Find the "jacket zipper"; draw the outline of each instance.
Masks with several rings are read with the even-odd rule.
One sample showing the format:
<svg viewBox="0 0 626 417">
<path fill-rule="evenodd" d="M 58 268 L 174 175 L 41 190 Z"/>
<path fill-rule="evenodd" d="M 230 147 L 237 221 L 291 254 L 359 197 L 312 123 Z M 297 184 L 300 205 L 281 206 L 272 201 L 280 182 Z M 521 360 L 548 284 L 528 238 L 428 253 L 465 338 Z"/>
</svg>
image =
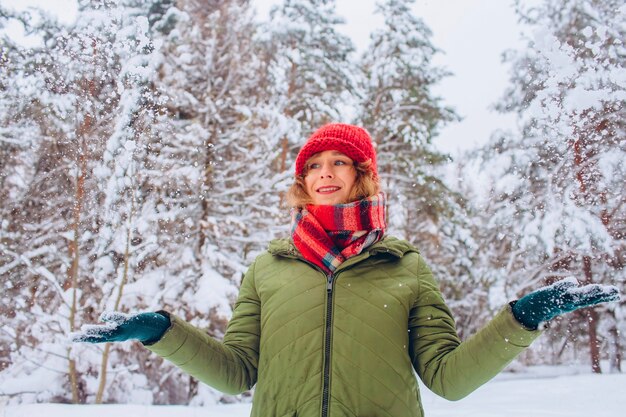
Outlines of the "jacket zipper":
<svg viewBox="0 0 626 417">
<path fill-rule="evenodd" d="M 325 335 L 324 356 L 323 387 L 322 408 L 321 417 L 328 417 L 330 390 L 330 367 L 331 345 L 332 327 L 333 305 L 333 291 L 334 277 L 331 273 L 327 278 L 327 299 Z"/>
<path fill-rule="evenodd" d="M 333 286 L 337 277 L 336 275 L 330 274 L 327 277 L 328 280 L 326 284 L 326 333 L 324 339 L 324 385 L 322 391 L 322 417 L 328 417 L 328 411 L 330 404 L 330 365 L 331 345 L 333 329 Z"/>
</svg>

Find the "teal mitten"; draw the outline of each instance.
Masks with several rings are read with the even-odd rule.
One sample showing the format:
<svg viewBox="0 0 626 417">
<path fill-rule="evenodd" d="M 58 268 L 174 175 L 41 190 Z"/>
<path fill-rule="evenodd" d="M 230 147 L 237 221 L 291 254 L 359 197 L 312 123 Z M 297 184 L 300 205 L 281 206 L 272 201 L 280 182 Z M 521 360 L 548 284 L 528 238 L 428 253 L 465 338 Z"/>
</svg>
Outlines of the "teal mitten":
<svg viewBox="0 0 626 417">
<path fill-rule="evenodd" d="M 616 301 L 620 299 L 619 290 L 614 286 L 591 284 L 579 287 L 576 278 L 570 277 L 557 282 L 549 286 L 543 287 L 526 295 L 512 305 L 514 318 L 527 328 L 533 330 L 538 328 L 540 323 L 548 321 L 561 314 L 605 302 Z"/>
<path fill-rule="evenodd" d="M 150 312 L 134 314 L 126 314 L 118 312 L 105 312 L 100 317 L 100 321 L 107 323 L 103 325 L 86 325 L 82 327 L 80 332 L 74 333 L 69 336 L 73 342 L 99 343 L 124 341 L 133 339 L 138 340 L 145 344 L 149 344 L 157 342 L 171 325 L 169 317 L 163 314 Z"/>
</svg>

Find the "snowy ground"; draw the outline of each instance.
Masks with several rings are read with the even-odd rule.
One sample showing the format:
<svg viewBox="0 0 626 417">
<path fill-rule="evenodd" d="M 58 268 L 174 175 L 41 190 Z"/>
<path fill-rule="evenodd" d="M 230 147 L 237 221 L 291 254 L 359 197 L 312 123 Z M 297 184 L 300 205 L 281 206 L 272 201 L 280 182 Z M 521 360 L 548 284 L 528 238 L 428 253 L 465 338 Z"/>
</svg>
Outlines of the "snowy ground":
<svg viewBox="0 0 626 417">
<path fill-rule="evenodd" d="M 423 389 L 422 393 L 426 417 L 608 417 L 626 416 L 626 374 L 608 374 L 596 375 L 584 373 L 579 375 L 578 370 L 570 368 L 536 368 L 524 374 L 504 373 L 475 392 L 465 399 L 458 402 L 448 402 Z M 112 417 L 116 416 L 131 417 L 248 417 L 251 405 L 226 405 L 199 408 L 176 406 L 108 405 L 94 406 L 79 406 L 55 404 L 32 404 L 17 406 L 0 406 L 0 417 Z"/>
</svg>

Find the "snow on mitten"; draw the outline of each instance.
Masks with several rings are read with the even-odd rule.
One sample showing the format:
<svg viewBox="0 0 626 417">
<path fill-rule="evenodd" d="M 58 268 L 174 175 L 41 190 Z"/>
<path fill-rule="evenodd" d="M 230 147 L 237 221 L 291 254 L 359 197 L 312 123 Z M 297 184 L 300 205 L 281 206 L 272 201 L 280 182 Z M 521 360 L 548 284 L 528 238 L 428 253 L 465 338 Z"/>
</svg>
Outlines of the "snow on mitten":
<svg viewBox="0 0 626 417">
<path fill-rule="evenodd" d="M 512 304 L 513 316 L 525 327 L 532 330 L 537 329 L 541 323 L 548 321 L 559 315 L 601 303 L 620 300 L 619 290 L 614 286 L 591 284 L 579 287 L 576 278 L 569 277 L 548 286 L 540 288 L 528 294 Z"/>
<path fill-rule="evenodd" d="M 145 344 L 151 344 L 157 342 L 171 325 L 169 317 L 163 314 L 150 312 L 134 314 L 126 314 L 118 312 L 105 312 L 100 316 L 100 320 L 106 324 L 100 325 L 83 325 L 80 332 L 72 333 L 70 336 L 71 341 L 76 342 L 98 343 L 115 342 L 130 340 L 138 340 Z"/>
</svg>

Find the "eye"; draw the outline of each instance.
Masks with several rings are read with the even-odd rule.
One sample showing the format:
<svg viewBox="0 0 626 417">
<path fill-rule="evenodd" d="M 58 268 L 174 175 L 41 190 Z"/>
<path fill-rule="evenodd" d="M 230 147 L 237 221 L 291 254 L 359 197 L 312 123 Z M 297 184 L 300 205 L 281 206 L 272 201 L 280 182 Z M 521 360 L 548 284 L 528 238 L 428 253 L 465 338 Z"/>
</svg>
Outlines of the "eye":
<svg viewBox="0 0 626 417">
<path fill-rule="evenodd" d="M 320 167 L 320 164 L 318 163 L 310 163 L 308 166 L 308 168 L 309 170 L 314 169 L 316 169 Z"/>
<path fill-rule="evenodd" d="M 343 166 L 348 165 L 351 163 L 346 160 L 336 160 L 334 163 L 334 165 L 339 166 Z"/>
</svg>

